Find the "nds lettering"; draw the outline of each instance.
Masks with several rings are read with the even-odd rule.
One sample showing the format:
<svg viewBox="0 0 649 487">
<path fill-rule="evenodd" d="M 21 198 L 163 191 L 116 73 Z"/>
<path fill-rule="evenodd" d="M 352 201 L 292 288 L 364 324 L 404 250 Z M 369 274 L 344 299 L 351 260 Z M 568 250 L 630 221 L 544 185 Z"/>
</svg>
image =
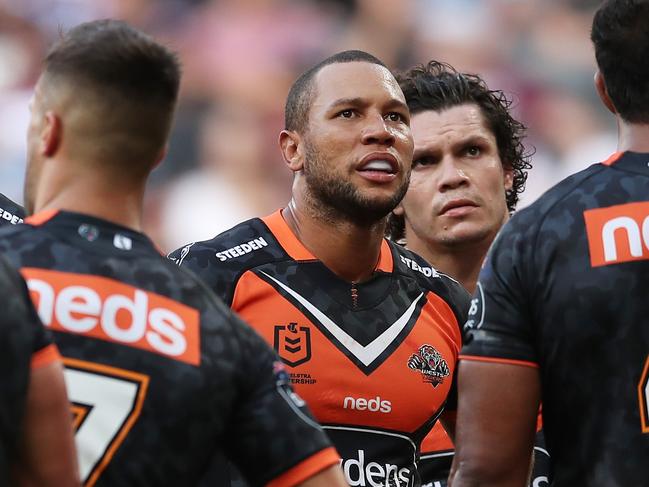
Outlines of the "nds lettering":
<svg viewBox="0 0 649 487">
<path fill-rule="evenodd" d="M 43 323 L 54 330 L 85 335 L 146 350 L 198 366 L 200 357 L 198 312 L 169 298 L 142 290 L 107 278 L 34 269 L 23 269 L 32 298 Z"/>
<path fill-rule="evenodd" d="M 387 400 L 383 400 L 378 396 L 369 400 L 364 398 L 356 398 L 349 396 L 344 398 L 343 403 L 343 409 L 359 410 L 363 411 L 366 410 L 372 412 L 390 413 L 392 411 L 391 402 Z"/>
<path fill-rule="evenodd" d="M 592 267 L 615 264 L 637 260 L 649 260 L 649 202 L 641 202 L 589 210 L 584 212 L 591 262 Z"/>
<path fill-rule="evenodd" d="M 406 468 L 400 468 L 396 465 L 387 463 L 381 464 L 373 461 L 365 464 L 365 451 L 359 449 L 357 453 L 358 459 L 350 458 L 352 459 L 341 460 L 341 465 L 348 484 L 353 487 L 357 486 L 364 487 L 368 486 L 375 487 L 383 487 L 387 486 L 402 487 L 410 487 L 410 471 Z"/>
</svg>

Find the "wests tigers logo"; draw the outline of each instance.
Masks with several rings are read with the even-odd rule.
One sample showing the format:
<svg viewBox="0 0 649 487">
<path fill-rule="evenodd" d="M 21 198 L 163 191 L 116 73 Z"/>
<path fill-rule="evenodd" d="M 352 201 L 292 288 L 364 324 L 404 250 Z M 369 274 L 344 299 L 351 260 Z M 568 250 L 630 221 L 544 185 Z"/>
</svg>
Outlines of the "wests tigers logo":
<svg viewBox="0 0 649 487">
<path fill-rule="evenodd" d="M 419 349 L 419 353 L 412 354 L 408 361 L 408 367 L 413 370 L 417 370 L 421 372 L 425 382 L 431 383 L 435 388 L 449 376 L 450 372 L 447 362 L 433 346 L 424 343 Z"/>
</svg>

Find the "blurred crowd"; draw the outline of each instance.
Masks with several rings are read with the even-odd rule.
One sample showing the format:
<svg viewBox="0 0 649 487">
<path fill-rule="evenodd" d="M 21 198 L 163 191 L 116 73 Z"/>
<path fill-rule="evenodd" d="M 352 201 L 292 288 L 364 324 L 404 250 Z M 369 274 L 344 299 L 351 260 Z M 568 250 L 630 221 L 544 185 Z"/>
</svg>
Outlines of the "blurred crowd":
<svg viewBox="0 0 649 487">
<path fill-rule="evenodd" d="M 29 101 L 44 52 L 61 30 L 97 18 L 121 18 L 164 42 L 179 53 L 184 71 L 180 102 L 167 157 L 155 172 L 150 184 L 146 206 L 146 230 L 164 252 L 190 241 L 209 238 L 243 219 L 269 213 L 286 203 L 292 178 L 281 160 L 276 138 L 283 125 L 283 106 L 290 84 L 304 69 L 328 55 L 344 49 L 361 49 L 371 52 L 397 71 L 433 59 L 450 63 L 459 70 L 481 74 L 492 88 L 503 89 L 514 101 L 514 114 L 529 127 L 526 146 L 535 148 L 534 165 L 520 206 L 528 204 L 561 178 L 611 154 L 616 148 L 614 123 L 599 102 L 592 83 L 595 62 L 588 32 L 598 0 L 0 0 L 0 192 L 21 203 Z"/>
</svg>

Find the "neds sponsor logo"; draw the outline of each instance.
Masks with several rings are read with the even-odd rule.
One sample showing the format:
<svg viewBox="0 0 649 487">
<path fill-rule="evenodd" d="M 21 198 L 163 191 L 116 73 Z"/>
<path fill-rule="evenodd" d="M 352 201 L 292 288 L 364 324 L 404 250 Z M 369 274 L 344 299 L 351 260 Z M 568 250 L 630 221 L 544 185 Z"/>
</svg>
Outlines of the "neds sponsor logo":
<svg viewBox="0 0 649 487">
<path fill-rule="evenodd" d="M 169 298 L 103 277 L 31 268 L 26 268 L 22 270 L 39 316 L 44 324 L 54 330 L 80 334 L 145 350 L 169 357 L 193 365 L 199 365 L 200 359 L 199 311 Z"/>
<path fill-rule="evenodd" d="M 392 407 L 391 402 L 387 400 L 383 400 L 378 396 L 369 400 L 364 398 L 356 398 L 349 396 L 344 398 L 343 403 L 343 408 L 346 409 L 375 412 L 388 413 L 392 412 Z"/>
</svg>

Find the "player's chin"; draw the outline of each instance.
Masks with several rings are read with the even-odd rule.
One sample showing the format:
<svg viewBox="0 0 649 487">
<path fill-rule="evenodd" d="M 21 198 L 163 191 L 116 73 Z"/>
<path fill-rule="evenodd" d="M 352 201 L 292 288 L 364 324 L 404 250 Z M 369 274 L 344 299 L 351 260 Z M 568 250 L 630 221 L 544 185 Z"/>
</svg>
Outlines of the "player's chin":
<svg viewBox="0 0 649 487">
<path fill-rule="evenodd" d="M 492 232 L 490 227 L 469 221 L 462 221 L 451 225 L 445 226 L 439 233 L 439 234 L 446 245 L 460 245 L 480 242 L 487 238 L 491 238 Z"/>
</svg>

